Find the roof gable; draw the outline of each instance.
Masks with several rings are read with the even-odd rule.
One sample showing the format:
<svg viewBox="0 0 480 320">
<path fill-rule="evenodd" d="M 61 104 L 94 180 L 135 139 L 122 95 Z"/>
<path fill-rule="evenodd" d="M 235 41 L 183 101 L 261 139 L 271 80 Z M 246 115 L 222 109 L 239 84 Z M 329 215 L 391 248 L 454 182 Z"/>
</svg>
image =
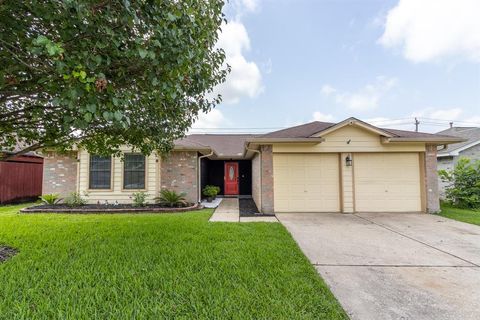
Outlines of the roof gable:
<svg viewBox="0 0 480 320">
<path fill-rule="evenodd" d="M 354 126 L 359 127 L 370 132 L 389 138 L 395 136 L 389 132 L 385 130 L 374 126 L 355 118 L 352 117 L 338 123 L 310 136 L 313 137 L 319 137 L 327 135 L 330 133 L 342 128 L 346 126 Z"/>
</svg>

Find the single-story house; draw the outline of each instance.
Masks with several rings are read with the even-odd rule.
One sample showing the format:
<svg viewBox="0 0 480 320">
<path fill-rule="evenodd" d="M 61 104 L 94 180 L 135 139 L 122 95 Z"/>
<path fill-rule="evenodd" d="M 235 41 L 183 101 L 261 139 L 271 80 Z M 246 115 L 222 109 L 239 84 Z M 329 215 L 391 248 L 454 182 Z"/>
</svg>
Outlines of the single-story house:
<svg viewBox="0 0 480 320">
<path fill-rule="evenodd" d="M 447 135 L 462 138 L 464 141 L 439 147 L 437 158 L 439 170 L 449 170 L 453 169 L 458 160 L 463 156 L 472 160 L 480 160 L 480 127 L 452 127 L 437 133 L 441 135 Z M 443 197 L 446 184 L 440 180 L 439 182 L 440 188 L 440 196 Z"/>
<path fill-rule="evenodd" d="M 435 212 L 439 210 L 437 167 L 437 146 L 459 142 L 463 140 L 452 136 L 379 128 L 354 118 L 349 118 L 338 123 L 313 122 L 261 135 L 238 135 L 194 134 L 177 141 L 172 152 L 164 157 L 154 154 L 146 157 L 125 147 L 124 162 L 119 158 L 91 155 L 82 149 L 66 154 L 45 152 L 43 193 L 89 192 L 89 202 L 106 201 L 131 202 L 131 194 L 136 191 L 146 191 L 151 200 L 163 187 L 187 193 L 187 201 L 196 202 L 201 199 L 201 188 L 209 183 L 219 186 L 223 196 L 252 197 L 259 209 L 264 213 L 296 212 Z"/>
</svg>

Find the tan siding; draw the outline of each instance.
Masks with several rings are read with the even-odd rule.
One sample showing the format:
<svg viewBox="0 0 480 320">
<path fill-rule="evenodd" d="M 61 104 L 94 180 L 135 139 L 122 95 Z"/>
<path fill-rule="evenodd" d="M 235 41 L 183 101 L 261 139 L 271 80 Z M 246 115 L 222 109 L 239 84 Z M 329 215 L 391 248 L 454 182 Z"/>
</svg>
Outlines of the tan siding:
<svg viewBox="0 0 480 320">
<path fill-rule="evenodd" d="M 376 134 L 361 128 L 353 126 L 347 126 L 330 133 L 322 138 L 326 140 L 318 145 L 306 144 L 273 144 L 273 153 L 307 153 L 330 152 L 421 152 L 425 151 L 425 143 L 382 143 L 380 136 Z"/>
<path fill-rule="evenodd" d="M 131 195 L 138 190 L 123 190 L 123 163 L 120 158 L 113 158 L 112 167 L 112 185 L 111 190 L 89 190 L 89 153 L 82 149 L 79 153 L 80 162 L 79 177 L 79 190 L 82 194 L 86 190 L 89 195 L 88 197 L 89 203 L 96 203 L 101 200 L 102 204 L 106 199 L 110 202 L 118 201 L 120 203 L 132 203 Z M 158 190 L 158 181 L 159 177 L 157 157 L 154 153 L 146 158 L 146 177 L 145 181 L 146 187 L 144 191 L 148 193 L 148 201 L 153 202 L 153 197 L 157 196 Z M 132 152 L 127 148 L 122 148 L 123 152 L 127 153 Z"/>
<path fill-rule="evenodd" d="M 353 173 L 353 167 L 351 166 L 347 167 L 345 164 L 345 159 L 350 154 L 346 153 L 342 153 L 340 161 L 341 171 L 342 200 L 343 202 L 342 204 L 343 212 L 348 213 L 354 212 L 354 204 Z"/>
</svg>

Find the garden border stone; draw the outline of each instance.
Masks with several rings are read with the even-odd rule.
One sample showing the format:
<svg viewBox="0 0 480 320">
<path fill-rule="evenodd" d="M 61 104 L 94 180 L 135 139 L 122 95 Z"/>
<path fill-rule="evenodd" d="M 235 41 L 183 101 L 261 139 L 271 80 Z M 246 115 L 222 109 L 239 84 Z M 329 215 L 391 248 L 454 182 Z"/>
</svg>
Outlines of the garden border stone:
<svg viewBox="0 0 480 320">
<path fill-rule="evenodd" d="M 172 213 L 190 211 L 195 210 L 199 210 L 204 207 L 198 204 L 193 205 L 188 207 L 175 208 L 163 207 L 149 207 L 115 208 L 111 208 L 111 207 L 103 209 L 95 208 L 82 208 L 78 207 L 74 208 L 60 208 L 56 209 L 52 208 L 39 208 L 36 206 L 20 209 L 20 213 L 75 213 L 84 214 L 95 213 L 99 214 L 106 213 L 104 214 L 113 213 Z"/>
</svg>

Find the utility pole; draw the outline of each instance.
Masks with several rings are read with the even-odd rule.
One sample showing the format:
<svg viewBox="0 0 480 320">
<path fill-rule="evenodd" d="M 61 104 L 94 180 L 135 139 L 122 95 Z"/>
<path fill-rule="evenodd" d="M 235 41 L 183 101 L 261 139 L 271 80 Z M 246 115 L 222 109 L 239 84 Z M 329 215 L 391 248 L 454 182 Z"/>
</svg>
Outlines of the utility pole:
<svg viewBox="0 0 480 320">
<path fill-rule="evenodd" d="M 415 119 L 415 132 L 418 132 L 418 129 L 420 122 L 416 117 Z"/>
</svg>

